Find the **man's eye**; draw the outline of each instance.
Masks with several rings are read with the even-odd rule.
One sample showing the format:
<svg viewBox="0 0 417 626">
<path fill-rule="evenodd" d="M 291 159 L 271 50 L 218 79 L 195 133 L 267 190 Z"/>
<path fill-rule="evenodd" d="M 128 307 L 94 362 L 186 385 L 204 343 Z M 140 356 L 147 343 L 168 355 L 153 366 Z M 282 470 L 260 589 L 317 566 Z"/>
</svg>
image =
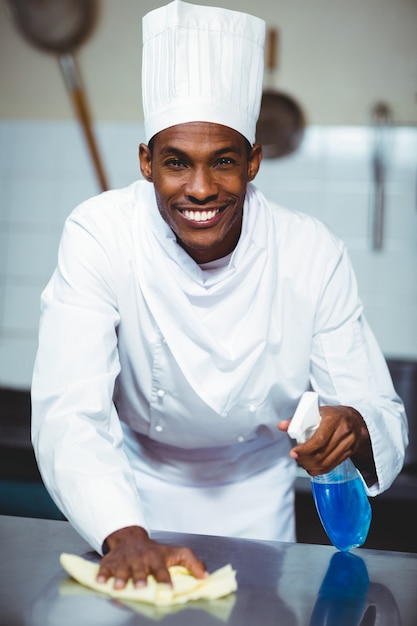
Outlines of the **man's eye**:
<svg viewBox="0 0 417 626">
<path fill-rule="evenodd" d="M 180 168 L 184 166 L 184 162 L 177 158 L 170 158 L 165 161 L 165 166 L 175 168 Z"/>
<path fill-rule="evenodd" d="M 235 160 L 229 157 L 223 157 L 217 160 L 216 164 L 222 166 L 229 165 L 233 165 L 236 163 Z"/>
</svg>

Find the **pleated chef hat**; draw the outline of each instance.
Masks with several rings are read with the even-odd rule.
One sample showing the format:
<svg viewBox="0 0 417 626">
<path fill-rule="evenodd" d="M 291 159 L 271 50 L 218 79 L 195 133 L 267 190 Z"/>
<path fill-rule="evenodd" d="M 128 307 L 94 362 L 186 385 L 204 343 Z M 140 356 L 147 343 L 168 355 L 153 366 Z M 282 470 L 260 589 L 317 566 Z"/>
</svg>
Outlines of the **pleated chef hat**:
<svg viewBox="0 0 417 626">
<path fill-rule="evenodd" d="M 146 139 L 147 143 L 157 133 L 173 125 L 195 121 L 211 122 L 231 127 L 246 137 L 252 145 L 255 140 L 256 121 L 259 115 L 263 77 L 265 26 L 264 21 L 248 14 L 221 8 L 194 5 L 180 0 L 175 0 L 167 5 L 152 11 L 143 17 L 142 89 Z"/>
</svg>

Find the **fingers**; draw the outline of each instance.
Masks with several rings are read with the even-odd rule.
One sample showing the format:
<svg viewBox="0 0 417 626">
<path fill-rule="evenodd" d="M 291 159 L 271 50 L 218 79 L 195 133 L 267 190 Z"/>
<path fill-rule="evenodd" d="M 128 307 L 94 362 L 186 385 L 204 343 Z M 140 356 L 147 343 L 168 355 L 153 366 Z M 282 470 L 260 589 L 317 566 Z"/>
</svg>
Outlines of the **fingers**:
<svg viewBox="0 0 417 626">
<path fill-rule="evenodd" d="M 125 565 L 121 563 L 121 564 L 117 566 L 113 566 L 111 562 L 109 563 L 104 559 L 102 559 L 96 579 L 97 583 L 106 583 L 110 578 L 114 577 L 114 582 L 113 587 L 116 589 L 123 589 L 126 585 L 127 581 L 130 576 L 129 568 Z"/>
<path fill-rule="evenodd" d="M 287 419 L 289 420 L 281 420 L 278 424 L 277 426 L 279 430 L 283 432 L 287 432 L 288 430 L 289 425 L 291 421 L 291 420 Z"/>
<path fill-rule="evenodd" d="M 167 556 L 167 562 L 168 566 L 176 565 L 180 565 L 184 567 L 194 576 L 201 579 L 208 576 L 207 568 L 203 562 L 195 556 L 194 552 L 191 549 L 184 547 L 178 548 L 169 548 L 169 552 Z"/>
<path fill-rule="evenodd" d="M 138 588 L 146 586 L 147 582 L 148 575 L 153 575 L 156 581 L 163 584 L 172 585 L 170 575 L 167 566 L 163 563 L 155 568 L 151 568 L 145 569 L 140 563 L 132 568 L 132 575 L 131 575 L 134 586 Z"/>
<path fill-rule="evenodd" d="M 333 432 L 318 431 L 306 442 L 298 445 L 293 448 L 290 454 L 310 475 L 315 475 L 327 473 L 349 456 L 349 451 L 346 446 L 346 441 L 335 438 Z"/>
<path fill-rule="evenodd" d="M 146 587 L 148 575 L 153 575 L 157 582 L 171 585 L 171 580 L 169 572 L 166 566 L 162 566 L 154 570 L 150 568 L 145 568 L 140 564 L 129 567 L 119 567 L 115 570 L 113 572 L 106 568 L 100 568 L 96 580 L 100 583 L 106 583 L 110 578 L 114 577 L 114 581 L 113 585 L 114 589 L 124 589 L 129 579 L 132 579 L 133 585 L 137 588 Z"/>
<path fill-rule="evenodd" d="M 325 406 L 320 409 L 321 418 L 320 426 L 311 438 L 306 442 L 293 447 L 290 454 L 311 476 L 327 473 L 343 461 L 352 456 L 357 449 L 362 436 L 361 432 L 362 418 L 360 414 L 350 407 L 342 406 Z"/>
<path fill-rule="evenodd" d="M 110 578 L 114 578 L 114 589 L 123 589 L 126 585 L 128 580 L 131 579 L 135 587 L 139 588 L 146 585 L 148 575 L 152 575 L 158 583 L 172 584 L 168 567 L 175 565 L 181 565 L 197 578 L 203 578 L 207 576 L 206 568 L 203 562 L 197 558 L 190 548 L 182 547 L 175 547 L 159 544 L 150 540 L 146 540 L 146 550 L 142 544 L 141 550 L 132 550 L 131 545 L 128 551 L 120 549 L 120 544 L 102 558 L 96 580 L 100 583 L 106 583 Z"/>
</svg>

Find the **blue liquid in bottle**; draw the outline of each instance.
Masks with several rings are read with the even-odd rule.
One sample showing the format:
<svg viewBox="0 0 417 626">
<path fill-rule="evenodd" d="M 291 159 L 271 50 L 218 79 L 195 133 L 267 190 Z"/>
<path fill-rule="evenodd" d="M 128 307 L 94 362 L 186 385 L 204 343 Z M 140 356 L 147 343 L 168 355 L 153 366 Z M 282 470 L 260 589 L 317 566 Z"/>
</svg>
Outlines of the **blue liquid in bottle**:
<svg viewBox="0 0 417 626">
<path fill-rule="evenodd" d="M 311 482 L 313 495 L 318 513 L 323 526 L 332 544 L 341 551 L 346 551 L 361 546 L 366 540 L 371 522 L 372 512 L 361 478 L 352 462 L 348 459 L 327 474 L 312 477 Z"/>
</svg>

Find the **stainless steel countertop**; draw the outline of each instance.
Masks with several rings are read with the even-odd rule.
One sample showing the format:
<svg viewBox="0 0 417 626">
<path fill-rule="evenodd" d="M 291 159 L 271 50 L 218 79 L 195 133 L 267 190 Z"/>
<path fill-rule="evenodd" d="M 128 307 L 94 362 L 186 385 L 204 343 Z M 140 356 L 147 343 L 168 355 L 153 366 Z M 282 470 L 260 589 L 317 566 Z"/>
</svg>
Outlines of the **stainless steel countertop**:
<svg viewBox="0 0 417 626">
<path fill-rule="evenodd" d="M 0 584 L 0 626 L 139 626 L 159 622 L 166 626 L 219 626 L 223 624 L 238 626 L 414 626 L 417 622 L 417 554 L 358 549 L 349 554 L 340 553 L 330 546 L 294 544 L 159 532 L 152 533 L 154 538 L 166 543 L 190 546 L 206 563 L 210 571 L 230 562 L 237 571 L 238 589 L 236 593 L 219 601 L 189 604 L 177 609 L 160 611 L 145 605 L 125 605 L 82 587 L 68 578 L 59 563 L 60 552 L 69 552 L 81 555 L 91 551 L 87 543 L 80 538 L 67 522 L 0 516 L 1 567 Z"/>
</svg>

